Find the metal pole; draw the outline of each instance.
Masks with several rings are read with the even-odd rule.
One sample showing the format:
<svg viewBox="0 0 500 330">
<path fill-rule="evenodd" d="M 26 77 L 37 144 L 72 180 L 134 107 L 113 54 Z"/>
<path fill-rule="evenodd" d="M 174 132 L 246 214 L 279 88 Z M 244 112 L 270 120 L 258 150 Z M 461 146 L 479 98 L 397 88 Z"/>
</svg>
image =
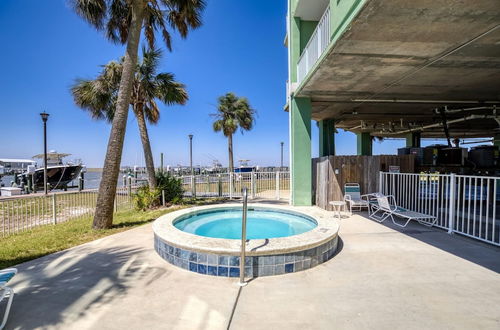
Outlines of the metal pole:
<svg viewBox="0 0 500 330">
<path fill-rule="evenodd" d="M 160 155 L 160 172 L 163 173 L 164 167 L 164 155 L 162 152 Z"/>
<path fill-rule="evenodd" d="M 40 113 L 43 123 L 44 144 L 44 194 L 47 195 L 48 191 L 47 184 L 48 186 L 47 173 L 47 122 L 49 115 L 48 113 L 44 112 Z"/>
<path fill-rule="evenodd" d="M 195 175 L 194 174 L 192 159 L 192 143 L 193 135 L 191 134 L 187 137 L 189 137 L 190 143 L 190 168 L 191 176 Z"/>
<path fill-rule="evenodd" d="M 244 286 L 247 284 L 244 280 L 245 272 L 245 257 L 246 237 L 247 215 L 247 209 L 248 191 L 246 187 L 244 187 L 242 191 L 243 199 L 242 225 L 241 239 L 241 243 L 240 266 L 240 277 L 239 284 L 240 286 Z"/>
<path fill-rule="evenodd" d="M 280 172 L 283 168 L 283 150 L 284 142 L 279 143 L 281 144 L 281 159 L 280 168 Z"/>
<path fill-rule="evenodd" d="M 190 166 L 191 180 L 191 184 L 192 196 L 193 198 L 195 194 L 194 192 L 195 186 L 194 188 L 195 182 L 194 177 L 194 173 L 192 159 L 192 142 L 193 136 L 194 135 L 190 134 L 187 136 L 189 137 L 190 145 Z"/>
</svg>

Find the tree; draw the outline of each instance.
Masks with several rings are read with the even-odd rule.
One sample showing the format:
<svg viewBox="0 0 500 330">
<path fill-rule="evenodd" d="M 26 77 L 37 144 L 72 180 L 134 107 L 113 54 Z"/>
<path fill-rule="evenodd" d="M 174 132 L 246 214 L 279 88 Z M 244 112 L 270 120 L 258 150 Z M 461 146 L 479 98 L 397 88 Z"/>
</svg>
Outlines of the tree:
<svg viewBox="0 0 500 330">
<path fill-rule="evenodd" d="M 143 54 L 142 61 L 138 62 L 134 77 L 133 89 L 130 104 L 137 119 L 143 149 L 150 188 L 156 188 L 155 168 L 147 129 L 146 120 L 151 124 L 157 124 L 160 117 L 160 112 L 155 99 L 162 101 L 165 105 L 178 104 L 185 104 L 188 98 L 184 85 L 174 80 L 174 75 L 170 73 L 157 73 L 161 51 L 153 49 L 148 50 L 143 47 Z M 93 80 L 78 79 L 71 89 L 75 103 L 83 109 L 88 111 L 93 118 L 106 120 L 112 122 L 114 115 L 121 76 L 123 60 L 119 61 L 112 61 L 105 65 L 101 73 Z"/>
<path fill-rule="evenodd" d="M 228 138 L 229 170 L 230 174 L 234 171 L 233 150 L 233 143 L 232 138 L 234 133 L 240 128 L 241 131 L 246 130 L 251 130 L 254 123 L 255 110 L 251 108 L 248 100 L 244 97 L 238 97 L 230 92 L 218 98 L 217 113 L 211 115 L 216 119 L 213 124 L 213 131 L 218 132 L 223 131 L 224 136 Z"/>
<path fill-rule="evenodd" d="M 76 13 L 98 30 L 105 31 L 107 38 L 114 42 L 126 45 L 126 51 L 123 61 L 123 66 L 110 135 L 107 148 L 99 190 L 93 224 L 93 228 L 102 229 L 111 227 L 113 220 L 113 207 L 121 160 L 129 106 L 133 88 L 133 81 L 138 55 L 138 49 L 142 30 L 149 46 L 153 49 L 157 32 L 161 34 L 168 49 L 171 49 L 171 35 L 166 26 L 178 31 L 181 37 L 185 38 L 190 28 L 198 28 L 201 24 L 201 13 L 205 5 L 204 0 L 71 0 Z"/>
</svg>

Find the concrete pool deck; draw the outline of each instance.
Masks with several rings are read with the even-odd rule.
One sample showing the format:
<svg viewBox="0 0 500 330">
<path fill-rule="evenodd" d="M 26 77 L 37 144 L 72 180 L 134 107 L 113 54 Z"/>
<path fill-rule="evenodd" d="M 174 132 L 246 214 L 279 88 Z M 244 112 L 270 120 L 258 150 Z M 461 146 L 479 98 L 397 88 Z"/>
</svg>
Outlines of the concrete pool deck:
<svg viewBox="0 0 500 330">
<path fill-rule="evenodd" d="M 171 265 L 159 257 L 153 249 L 153 234 L 150 224 L 19 265 L 19 273 L 10 283 L 16 294 L 6 329 L 122 329 L 227 329 L 268 329 L 273 327 L 277 329 L 361 329 L 496 329 L 500 328 L 500 249 L 413 223 L 403 230 L 390 224 L 380 224 L 357 214 L 341 220 L 339 251 L 331 260 L 312 269 L 297 273 L 253 279 L 246 287 L 240 289 L 234 278 L 220 278 L 192 273 Z"/>
</svg>

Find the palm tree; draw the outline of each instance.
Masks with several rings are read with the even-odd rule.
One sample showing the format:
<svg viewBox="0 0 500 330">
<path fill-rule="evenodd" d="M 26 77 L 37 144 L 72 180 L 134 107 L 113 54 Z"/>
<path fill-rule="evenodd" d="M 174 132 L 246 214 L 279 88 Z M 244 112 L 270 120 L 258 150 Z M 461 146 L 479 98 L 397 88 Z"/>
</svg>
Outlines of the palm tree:
<svg viewBox="0 0 500 330">
<path fill-rule="evenodd" d="M 190 28 L 198 28 L 201 24 L 201 13 L 205 5 L 204 0 L 70 0 L 73 4 L 76 13 L 98 30 L 104 31 L 108 39 L 114 42 L 126 45 L 126 51 L 122 65 L 122 71 L 113 119 L 103 169 L 103 174 L 100 184 L 93 224 L 93 228 L 102 229 L 111 227 L 113 220 L 113 206 L 120 167 L 125 132 L 131 95 L 133 90 L 134 75 L 138 57 L 138 49 L 142 30 L 150 48 L 154 47 L 156 33 L 161 33 L 164 41 L 168 48 L 171 49 L 171 35 L 166 26 L 178 31 L 181 37 L 185 38 Z"/>
<path fill-rule="evenodd" d="M 218 98 L 217 113 L 211 115 L 217 118 L 213 124 L 213 128 L 215 132 L 223 131 L 224 136 L 228 137 L 229 168 L 230 173 L 234 172 L 233 149 L 233 144 L 232 137 L 239 127 L 243 133 L 243 130 L 251 130 L 253 126 L 254 120 L 255 110 L 251 108 L 248 100 L 244 97 L 241 98 L 230 92 Z"/>
<path fill-rule="evenodd" d="M 143 47 L 143 54 L 142 61 L 137 65 L 130 104 L 136 117 L 142 142 L 149 184 L 150 188 L 156 188 L 155 170 L 147 127 L 146 120 L 151 124 L 157 124 L 160 117 L 160 112 L 155 98 L 167 105 L 178 104 L 185 104 L 188 98 L 184 85 L 174 80 L 174 75 L 170 73 L 157 73 L 161 51 L 153 49 L 149 50 Z M 123 62 L 111 61 L 103 67 L 102 71 L 95 80 L 78 79 L 71 89 L 75 103 L 80 107 L 88 111 L 94 119 L 105 119 L 110 122 L 113 120 L 121 75 Z"/>
</svg>

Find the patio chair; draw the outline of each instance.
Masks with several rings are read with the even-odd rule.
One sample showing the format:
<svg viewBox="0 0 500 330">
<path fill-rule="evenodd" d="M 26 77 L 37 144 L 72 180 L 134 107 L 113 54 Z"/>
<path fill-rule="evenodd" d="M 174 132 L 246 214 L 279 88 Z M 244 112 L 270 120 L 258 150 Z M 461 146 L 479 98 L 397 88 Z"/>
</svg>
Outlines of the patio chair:
<svg viewBox="0 0 500 330">
<path fill-rule="evenodd" d="M 361 195 L 361 191 L 359 183 L 346 183 L 344 186 L 344 200 L 349 206 L 349 210 L 352 215 L 353 208 L 357 208 L 357 210 L 361 210 L 363 208 L 369 209 L 369 202 L 367 198 L 363 198 L 368 195 Z"/>
<path fill-rule="evenodd" d="M 437 219 L 435 216 L 425 214 L 409 210 L 405 208 L 398 206 L 395 199 L 394 195 L 388 195 L 388 196 L 379 193 L 376 197 L 378 204 L 377 206 L 373 208 L 374 212 L 369 215 L 369 217 L 379 222 L 382 222 L 388 218 L 391 218 L 392 222 L 396 225 L 402 227 L 406 227 L 411 220 L 415 220 L 424 225 L 431 227 L 436 223 Z M 400 217 L 406 219 L 406 221 L 404 224 L 400 224 L 395 221 L 394 216 Z"/>
<path fill-rule="evenodd" d="M 368 202 L 368 211 L 369 217 L 379 209 L 379 206 L 377 198 L 380 195 L 384 195 L 376 191 L 376 193 L 372 193 L 363 195 L 361 197 Z"/>
<path fill-rule="evenodd" d="M 4 298 L 8 298 L 6 309 L 4 314 L 2 322 L 0 325 L 0 329 L 3 329 L 7 321 L 7 320 L 14 295 L 14 291 L 9 287 L 6 286 L 7 282 L 18 273 L 16 268 L 7 268 L 9 269 L 0 270 L 0 303 Z"/>
</svg>

